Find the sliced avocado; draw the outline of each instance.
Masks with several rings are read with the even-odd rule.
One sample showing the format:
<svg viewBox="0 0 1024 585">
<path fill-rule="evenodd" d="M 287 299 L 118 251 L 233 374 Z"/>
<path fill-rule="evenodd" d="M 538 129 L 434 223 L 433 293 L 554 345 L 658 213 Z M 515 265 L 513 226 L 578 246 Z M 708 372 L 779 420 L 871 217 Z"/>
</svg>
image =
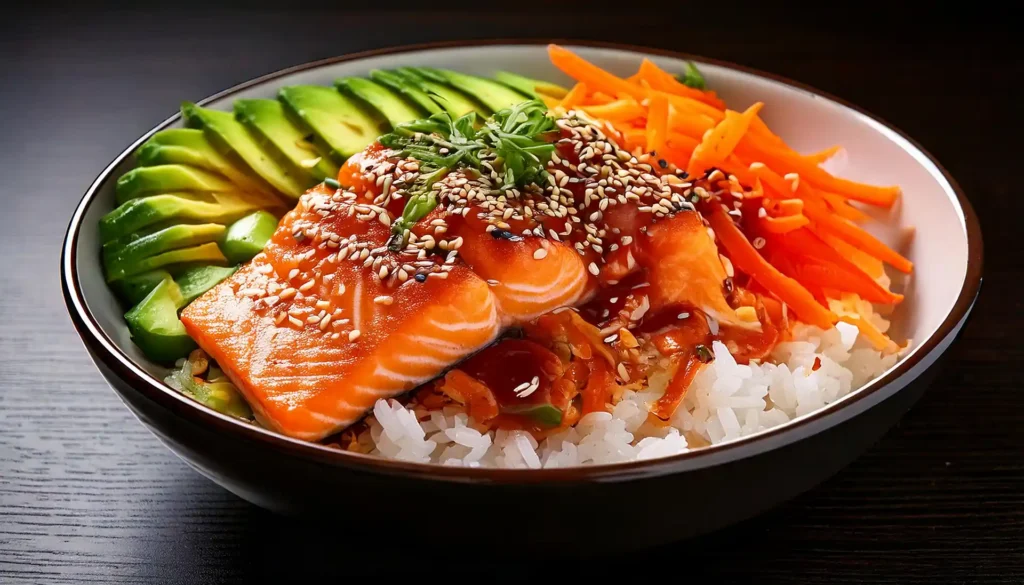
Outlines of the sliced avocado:
<svg viewBox="0 0 1024 585">
<path fill-rule="evenodd" d="M 235 186 L 224 177 L 198 168 L 177 164 L 144 167 L 137 167 L 127 172 L 118 179 L 115 190 L 118 203 L 123 203 L 128 200 L 156 193 L 182 191 L 218 192 L 235 190 Z"/>
<path fill-rule="evenodd" d="M 276 231 L 278 224 L 278 218 L 267 212 L 261 210 L 241 218 L 228 228 L 221 246 L 224 253 L 231 262 L 237 263 L 246 262 L 260 252 Z"/>
<path fill-rule="evenodd" d="M 296 176 L 273 159 L 271 155 L 264 151 L 241 123 L 236 120 L 233 114 L 216 110 L 202 108 L 190 103 L 182 104 L 182 114 L 190 126 L 201 128 L 212 144 L 224 155 L 232 154 L 242 160 L 255 172 L 282 193 L 293 198 L 298 198 L 312 183 L 307 179 Z"/>
<path fill-rule="evenodd" d="M 183 299 L 178 287 L 171 279 L 165 279 L 155 286 L 144 299 L 125 314 L 125 319 L 134 342 L 150 359 L 160 362 L 171 362 L 186 355 L 198 346 L 187 333 L 177 313 Z"/>
<path fill-rule="evenodd" d="M 285 87 L 280 90 L 279 96 L 288 108 L 306 124 L 321 139 L 321 144 L 326 146 L 337 164 L 343 164 L 347 158 L 360 151 L 377 139 L 382 132 L 381 126 L 356 102 L 333 88 L 306 85 Z"/>
<path fill-rule="evenodd" d="M 400 94 L 430 115 L 445 111 L 428 94 L 416 87 L 405 83 L 401 77 L 392 72 L 383 70 L 372 70 L 370 73 L 370 78 L 379 84 Z"/>
<path fill-rule="evenodd" d="M 340 89 L 366 102 L 380 113 L 392 127 L 402 123 L 426 117 L 425 111 L 396 92 L 371 80 L 355 77 L 349 77 L 336 80 L 335 85 Z"/>
<path fill-rule="evenodd" d="M 494 76 L 497 81 L 515 89 L 534 98 L 540 98 L 542 95 L 561 100 L 569 93 L 567 89 L 556 84 L 544 81 L 532 79 L 509 72 L 503 71 L 499 71 Z"/>
<path fill-rule="evenodd" d="M 237 266 L 222 267 L 218 266 L 197 266 L 188 269 L 179 274 L 175 280 L 183 298 L 181 307 L 187 306 L 194 300 L 230 276 L 237 270 Z"/>
<path fill-rule="evenodd" d="M 146 272 L 122 279 L 109 283 L 114 292 L 129 306 L 134 306 L 144 299 L 155 286 L 165 279 L 171 279 L 170 273 L 165 270 L 159 269 Z"/>
<path fill-rule="evenodd" d="M 108 242 L 169 220 L 175 220 L 182 222 L 228 223 L 264 206 L 261 201 L 240 193 L 215 193 L 202 195 L 185 193 L 173 193 L 134 199 L 125 203 L 101 218 L 99 228 L 102 242 Z"/>
<path fill-rule="evenodd" d="M 108 282 L 136 274 L 141 271 L 135 268 L 151 257 L 173 250 L 218 241 L 226 231 L 225 225 L 214 224 L 184 224 L 174 225 L 144 236 L 136 238 L 129 236 L 109 242 L 103 246 L 104 265 Z"/>
<path fill-rule="evenodd" d="M 216 243 L 210 242 L 191 247 L 175 249 L 144 258 L 133 263 L 126 265 L 124 276 L 130 276 L 151 270 L 168 266 L 183 264 L 209 264 L 228 265 L 227 260 Z"/>
<path fill-rule="evenodd" d="M 399 75 L 405 84 L 415 87 L 427 94 L 455 119 L 471 112 L 476 112 L 484 117 L 490 114 L 486 107 L 475 102 L 472 98 L 445 84 L 429 78 L 412 68 L 404 67 L 394 71 Z"/>
<path fill-rule="evenodd" d="M 257 175 L 253 174 L 241 161 L 236 165 L 219 153 L 207 139 L 202 130 L 190 128 L 174 128 L 161 131 L 155 134 L 138 150 L 136 159 L 138 166 L 152 166 L 166 164 L 186 164 L 222 174 L 243 190 L 271 195 L 277 194 L 277 190 Z"/>
<path fill-rule="evenodd" d="M 528 95 L 519 92 L 493 80 L 444 69 L 424 68 L 416 68 L 416 71 L 426 76 L 430 74 L 433 79 L 437 79 L 458 89 L 473 97 L 492 111 L 497 111 L 508 108 L 530 99 Z"/>
<path fill-rule="evenodd" d="M 234 104 L 234 110 L 237 118 L 256 136 L 261 147 L 274 155 L 276 159 L 290 165 L 297 176 L 304 176 L 307 182 L 318 182 L 329 177 L 337 177 L 338 167 L 334 164 L 318 150 L 314 142 L 307 140 L 305 135 L 289 118 L 283 105 L 278 100 L 254 99 L 239 99 Z"/>
</svg>

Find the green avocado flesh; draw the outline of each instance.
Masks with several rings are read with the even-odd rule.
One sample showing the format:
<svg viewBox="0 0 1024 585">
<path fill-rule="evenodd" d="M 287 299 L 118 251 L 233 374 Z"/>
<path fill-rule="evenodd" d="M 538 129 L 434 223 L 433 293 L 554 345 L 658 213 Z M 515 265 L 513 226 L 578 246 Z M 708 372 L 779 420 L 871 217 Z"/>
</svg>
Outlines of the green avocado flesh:
<svg viewBox="0 0 1024 585">
<path fill-rule="evenodd" d="M 567 89 L 555 84 L 543 81 L 532 79 L 512 73 L 503 71 L 498 71 L 494 76 L 497 81 L 515 89 L 533 98 L 539 98 L 543 95 L 561 100 L 568 93 Z"/>
<path fill-rule="evenodd" d="M 231 191 L 235 189 L 234 185 L 224 177 L 198 168 L 177 164 L 169 164 L 149 167 L 138 167 L 127 172 L 119 178 L 115 189 L 118 203 L 123 203 L 129 200 L 153 194 L 180 191 L 215 192 Z"/>
<path fill-rule="evenodd" d="M 293 114 L 303 121 L 329 150 L 332 157 L 337 164 L 343 164 L 347 158 L 361 151 L 368 145 L 375 141 L 382 132 L 381 126 L 356 102 L 333 88 L 317 86 L 290 86 L 280 90 L 279 97 Z"/>
<path fill-rule="evenodd" d="M 394 71 L 400 76 L 404 84 L 417 88 L 427 94 L 451 116 L 457 118 L 471 112 L 475 112 L 483 116 L 489 115 L 489 111 L 470 97 L 447 85 L 434 79 L 429 78 L 413 68 L 400 68 Z"/>
<path fill-rule="evenodd" d="M 418 88 L 404 82 L 402 77 L 390 71 L 380 70 L 374 70 L 369 73 L 371 79 L 382 85 L 403 96 L 422 110 L 426 111 L 429 116 L 444 111 L 440 105 L 435 101 L 425 92 Z"/>
<path fill-rule="evenodd" d="M 221 246 L 224 253 L 232 263 L 246 262 L 251 259 L 262 250 L 277 229 L 278 218 L 267 212 L 261 210 L 240 219 L 234 223 L 228 228 Z"/>
<path fill-rule="evenodd" d="M 381 114 L 392 127 L 424 117 L 425 111 L 421 109 L 398 93 L 371 80 L 355 77 L 338 79 L 335 83 L 338 88 L 367 103 Z"/>
<path fill-rule="evenodd" d="M 182 307 L 186 306 L 194 300 L 230 276 L 237 270 L 237 266 L 222 267 L 218 266 L 196 266 L 180 273 L 175 280 L 180 290 L 182 298 Z"/>
<path fill-rule="evenodd" d="M 140 237 L 133 234 L 109 242 L 103 246 L 103 255 L 107 281 L 112 281 L 138 274 L 156 267 L 146 265 L 150 258 L 174 250 L 218 241 L 227 229 L 222 224 L 177 224 Z"/>
<path fill-rule="evenodd" d="M 235 101 L 234 108 L 236 117 L 251 131 L 265 151 L 274 153 L 275 159 L 287 161 L 297 176 L 303 177 L 309 183 L 321 181 L 326 178 L 337 176 L 338 166 L 320 152 L 314 142 L 306 140 L 306 135 L 290 119 L 283 105 L 278 100 L 256 99 L 243 99 Z"/>
<path fill-rule="evenodd" d="M 187 128 L 176 128 L 161 131 L 153 135 L 137 152 L 137 166 L 152 166 L 172 164 L 180 164 L 199 168 L 221 174 L 243 191 L 271 195 L 276 193 L 275 189 L 250 171 L 232 163 L 215 149 L 206 138 L 202 130 Z"/>
<path fill-rule="evenodd" d="M 121 300 L 129 306 L 133 306 L 142 301 L 157 284 L 166 279 L 172 279 L 171 275 L 167 270 L 159 269 L 141 273 L 137 275 L 116 280 L 108 283 Z"/>
<path fill-rule="evenodd" d="M 492 111 L 499 111 L 513 106 L 529 99 L 528 96 L 497 82 L 483 78 L 443 69 L 418 68 L 417 71 L 422 73 L 428 72 L 452 86 L 468 94 Z"/>
<path fill-rule="evenodd" d="M 150 359 L 160 362 L 171 362 L 185 356 L 198 346 L 188 334 L 176 313 L 183 300 L 178 286 L 171 279 L 163 279 L 151 290 L 144 299 L 126 313 L 125 318 L 133 341 Z"/>
<path fill-rule="evenodd" d="M 216 110 L 201 108 L 189 102 L 182 106 L 183 116 L 189 125 L 203 130 L 207 138 L 222 154 L 231 155 L 242 160 L 256 173 L 282 193 L 292 198 L 297 198 L 314 183 L 308 177 L 300 177 L 282 165 L 263 149 L 259 145 L 254 137 L 231 113 Z"/>
<path fill-rule="evenodd" d="M 99 228 L 101 239 L 104 243 L 136 232 L 144 228 L 172 220 L 184 223 L 192 223 L 197 222 L 226 224 L 264 206 L 261 201 L 252 199 L 240 193 L 217 193 L 202 195 L 186 193 L 171 193 L 131 200 L 116 208 L 101 219 Z"/>
</svg>

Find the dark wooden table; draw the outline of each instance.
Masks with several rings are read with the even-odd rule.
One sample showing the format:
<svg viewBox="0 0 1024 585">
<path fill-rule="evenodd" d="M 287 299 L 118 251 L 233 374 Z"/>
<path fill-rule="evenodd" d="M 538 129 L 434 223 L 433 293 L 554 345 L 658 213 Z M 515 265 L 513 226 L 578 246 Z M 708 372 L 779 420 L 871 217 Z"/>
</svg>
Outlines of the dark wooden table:
<svg viewBox="0 0 1024 585">
<path fill-rule="evenodd" d="M 0 250 L 0 583 L 203 583 L 308 580 L 334 583 L 361 572 L 408 572 L 412 576 L 443 572 L 489 580 L 498 576 L 566 578 L 626 570 L 632 575 L 665 569 L 680 581 L 810 583 L 1024 583 L 1024 411 L 1021 295 L 1024 201 L 1020 188 L 1021 129 L 1022 63 L 1014 38 L 994 18 L 973 28 L 952 22 L 919 28 L 895 23 L 884 34 L 862 26 L 853 12 L 834 20 L 849 30 L 831 31 L 760 16 L 719 24 L 634 26 L 626 33 L 615 18 L 567 13 L 551 19 L 500 14 L 424 14 L 232 13 L 176 2 L 177 12 L 147 13 L 5 14 L 0 32 Z M 970 196 L 982 220 L 988 256 L 982 298 L 942 377 L 898 427 L 853 465 L 815 490 L 752 521 L 706 537 L 619 559 L 536 568 L 525 544 L 521 563 L 490 564 L 486 559 L 456 559 L 417 558 L 414 547 L 405 549 L 415 562 L 350 557 L 344 543 L 355 535 L 322 538 L 239 500 L 187 468 L 131 417 L 93 368 L 64 311 L 58 285 L 58 249 L 72 210 L 89 181 L 128 143 L 173 112 L 181 100 L 197 99 L 248 78 L 296 63 L 368 48 L 438 39 L 523 36 L 592 38 L 655 45 L 730 60 L 797 79 L 858 103 L 913 135 L 949 169 Z M 468 537 L 485 537 L 489 527 L 472 527 Z"/>
</svg>

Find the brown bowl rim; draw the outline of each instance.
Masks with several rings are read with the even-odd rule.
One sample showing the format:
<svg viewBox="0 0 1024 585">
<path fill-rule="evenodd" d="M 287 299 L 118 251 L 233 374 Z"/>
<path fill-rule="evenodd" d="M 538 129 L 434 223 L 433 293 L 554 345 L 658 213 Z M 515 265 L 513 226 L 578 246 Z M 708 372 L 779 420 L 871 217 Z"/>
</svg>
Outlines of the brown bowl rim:
<svg viewBox="0 0 1024 585">
<path fill-rule="evenodd" d="M 101 187 L 110 179 L 113 171 L 149 137 L 180 119 L 180 112 L 168 118 L 127 147 L 96 177 L 77 206 L 66 233 L 61 256 L 61 284 L 66 306 L 74 324 L 90 352 L 133 389 L 171 411 L 200 425 L 214 425 L 218 430 L 298 456 L 358 471 L 429 481 L 509 484 L 598 482 L 615 481 L 663 475 L 718 464 L 758 454 L 802 439 L 798 431 L 862 400 L 903 377 L 945 340 L 970 313 L 982 283 L 983 245 L 980 226 L 976 214 L 960 186 L 938 160 L 904 132 L 859 107 L 833 95 L 788 78 L 730 62 L 674 51 L 620 43 L 561 38 L 545 39 L 501 39 L 432 42 L 375 49 L 309 62 L 276 71 L 227 88 L 198 102 L 202 105 L 287 75 L 329 65 L 379 56 L 449 48 L 467 48 L 502 45 L 517 46 L 544 46 L 549 43 L 627 51 L 642 55 L 664 56 L 718 66 L 768 79 L 832 101 L 876 122 L 914 147 L 939 170 L 956 195 L 964 218 L 968 242 L 968 265 L 964 283 L 953 307 L 933 335 L 922 341 L 915 351 L 882 376 L 840 400 L 807 415 L 750 436 L 664 458 L 642 461 L 548 469 L 508 469 L 449 467 L 436 464 L 413 463 L 348 452 L 292 438 L 223 415 L 179 393 L 146 372 L 116 346 L 89 311 L 76 271 L 78 240 L 82 219 Z M 793 436 L 770 447 L 766 439 Z M 749 449 L 759 441 L 766 447 Z"/>
</svg>

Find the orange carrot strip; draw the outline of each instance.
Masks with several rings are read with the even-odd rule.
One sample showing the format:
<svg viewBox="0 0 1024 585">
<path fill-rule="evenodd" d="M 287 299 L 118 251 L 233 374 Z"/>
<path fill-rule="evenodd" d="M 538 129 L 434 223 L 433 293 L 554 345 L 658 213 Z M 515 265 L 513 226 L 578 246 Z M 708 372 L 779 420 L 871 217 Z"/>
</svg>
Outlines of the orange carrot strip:
<svg viewBox="0 0 1024 585">
<path fill-rule="evenodd" d="M 821 164 L 831 158 L 843 148 L 837 145 L 809 155 L 805 155 L 805 158 L 817 164 Z"/>
<path fill-rule="evenodd" d="M 646 87 L 644 89 L 648 97 L 655 94 L 660 94 L 666 97 L 673 106 L 682 110 L 696 114 L 707 116 L 716 123 L 724 119 L 725 115 L 724 110 L 717 109 L 703 102 L 682 96 L 660 91 Z"/>
<path fill-rule="evenodd" d="M 625 141 L 624 147 L 630 151 L 637 147 L 644 147 L 646 143 L 646 133 L 645 129 L 631 128 L 621 132 Z"/>
<path fill-rule="evenodd" d="M 751 106 L 745 111 L 741 113 L 730 110 L 726 112 L 725 119 L 704 135 L 700 145 L 696 148 L 687 171 L 692 177 L 700 176 L 708 167 L 726 160 L 736 147 L 747 131 L 751 122 L 763 105 L 759 102 Z"/>
<path fill-rule="evenodd" d="M 698 140 L 690 136 L 669 130 L 667 141 L 671 147 L 672 146 L 687 150 L 691 152 L 696 148 L 699 143 Z"/>
<path fill-rule="evenodd" d="M 645 116 L 646 112 L 644 108 L 634 100 L 626 99 L 614 101 L 603 105 L 581 105 L 577 107 L 593 117 L 615 122 L 628 122 Z"/>
<path fill-rule="evenodd" d="M 667 139 L 669 111 L 669 105 L 666 98 L 659 96 L 652 96 L 650 100 L 646 126 L 646 150 L 649 152 L 657 152 L 661 150 Z"/>
<path fill-rule="evenodd" d="M 884 265 L 882 261 L 876 258 L 830 233 L 821 230 L 819 226 L 810 225 L 809 229 L 840 254 L 848 259 L 868 275 L 875 279 L 882 277 L 885 273 Z"/>
<path fill-rule="evenodd" d="M 724 103 L 712 93 L 689 87 L 679 81 L 673 76 L 660 68 L 649 59 L 643 58 L 639 70 L 636 76 L 638 80 L 646 81 L 654 89 L 701 101 L 719 109 L 724 109 Z"/>
<path fill-rule="evenodd" d="M 588 101 L 593 105 L 601 105 L 610 103 L 615 101 L 615 98 L 603 92 L 596 92 L 589 96 Z"/>
<path fill-rule="evenodd" d="M 800 175 L 802 181 L 809 181 L 820 189 L 836 193 L 844 197 L 887 208 L 893 204 L 900 194 L 900 189 L 896 186 L 883 187 L 865 184 L 834 177 L 816 164 L 799 155 L 788 152 L 766 143 L 764 139 L 751 133 L 748 137 L 750 146 L 761 156 L 758 160 L 771 166 L 780 173 L 786 174 L 794 172 Z"/>
<path fill-rule="evenodd" d="M 668 421 L 672 416 L 685 396 L 688 389 L 704 364 L 697 358 L 695 351 L 691 350 L 678 358 L 681 362 L 673 375 L 665 392 L 652 406 L 649 413 L 662 421 Z"/>
<path fill-rule="evenodd" d="M 857 327 L 859 331 L 874 347 L 877 351 L 898 351 L 899 346 L 880 331 L 871 323 L 859 316 L 851 315 L 841 315 L 839 320 Z"/>
<path fill-rule="evenodd" d="M 579 82 L 584 83 L 593 90 L 620 97 L 627 96 L 640 100 L 646 97 L 644 90 L 639 86 L 628 82 L 592 64 L 570 51 L 555 44 L 548 44 L 548 50 L 549 58 L 554 65 L 568 75 Z"/>
<path fill-rule="evenodd" d="M 591 372 L 586 386 L 582 392 L 583 403 L 582 408 L 583 414 L 607 410 L 607 403 L 610 396 L 614 378 L 607 363 L 600 359 L 590 359 L 587 364 Z"/>
<path fill-rule="evenodd" d="M 871 218 L 867 214 L 853 206 L 841 196 L 836 194 L 823 191 L 817 191 L 821 197 L 836 214 L 846 219 L 856 222 L 866 221 Z"/>
<path fill-rule="evenodd" d="M 789 216 L 801 214 L 804 207 L 804 202 L 800 199 L 774 199 L 763 205 L 769 214 L 775 217 Z"/>
<path fill-rule="evenodd" d="M 804 215 L 790 215 L 782 217 L 772 217 L 770 216 L 760 219 L 760 225 L 765 231 L 775 234 L 782 234 L 796 230 L 811 223 Z"/>
<path fill-rule="evenodd" d="M 791 308 L 806 322 L 828 330 L 836 321 L 837 316 L 817 302 L 812 295 L 795 280 L 786 276 L 763 258 L 720 206 L 712 204 L 710 212 L 706 216 L 719 241 L 727 251 L 734 267 L 749 275 Z"/>
<path fill-rule="evenodd" d="M 826 231 L 881 260 L 891 265 L 898 270 L 905 273 L 911 273 L 914 264 L 909 260 L 895 251 L 867 232 L 844 219 L 831 214 L 827 211 L 811 204 L 804 213 L 816 224 Z"/>
<path fill-rule="evenodd" d="M 711 118 L 703 114 L 695 113 L 673 105 L 670 109 L 668 120 L 668 126 L 670 130 L 676 131 L 698 140 L 701 140 L 706 132 L 715 126 L 715 121 Z M 664 94 L 652 93 L 650 100 L 661 99 L 665 99 Z"/>
<path fill-rule="evenodd" d="M 559 105 L 563 108 L 570 109 L 583 102 L 589 90 L 585 83 L 577 83 L 561 101 Z"/>
</svg>

